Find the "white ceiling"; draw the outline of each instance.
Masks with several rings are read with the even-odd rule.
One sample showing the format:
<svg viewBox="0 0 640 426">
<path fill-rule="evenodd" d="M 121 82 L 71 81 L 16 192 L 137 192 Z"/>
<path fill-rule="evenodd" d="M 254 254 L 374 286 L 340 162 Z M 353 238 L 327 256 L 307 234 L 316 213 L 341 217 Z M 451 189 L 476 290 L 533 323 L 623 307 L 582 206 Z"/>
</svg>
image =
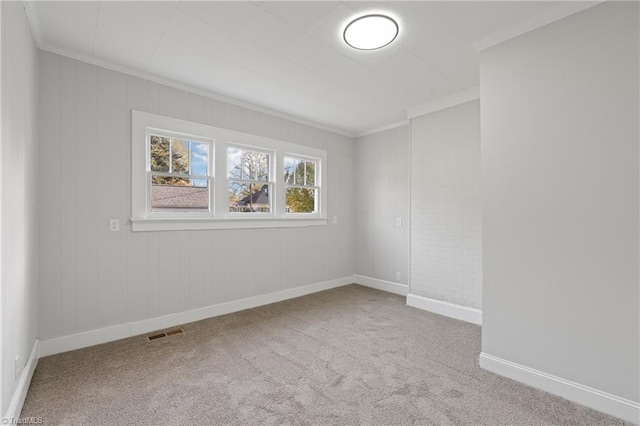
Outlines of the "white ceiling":
<svg viewBox="0 0 640 426">
<path fill-rule="evenodd" d="M 140 1 L 117 2 L 111 1 L 29 2 L 31 27 L 41 48 L 94 62 L 113 64 L 277 111 L 354 135 L 405 120 L 408 109 L 459 93 L 479 85 L 477 43 L 532 27 L 537 22 L 547 22 L 596 3 L 519 0 L 492 2 L 479 1 L 341 2 L 329 1 L 307 2 L 268 2 Z M 342 29 L 350 19 L 367 12 L 384 12 L 397 19 L 401 33 L 392 44 L 378 51 L 359 51 L 349 48 L 341 38 Z"/>
</svg>

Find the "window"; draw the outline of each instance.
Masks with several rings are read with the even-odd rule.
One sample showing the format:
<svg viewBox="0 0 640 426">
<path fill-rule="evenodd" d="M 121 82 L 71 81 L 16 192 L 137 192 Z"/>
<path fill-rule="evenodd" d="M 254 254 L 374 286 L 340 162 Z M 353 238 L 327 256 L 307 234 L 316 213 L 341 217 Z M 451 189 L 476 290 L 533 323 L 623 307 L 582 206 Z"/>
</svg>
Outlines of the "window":
<svg viewBox="0 0 640 426">
<path fill-rule="evenodd" d="M 269 213 L 272 209 L 271 189 L 272 185 L 270 173 L 271 154 L 265 152 L 237 147 L 227 147 L 227 172 L 229 195 L 229 212 L 236 213 Z"/>
<path fill-rule="evenodd" d="M 211 143 L 191 140 L 191 138 L 171 136 L 158 130 L 150 129 L 147 133 L 149 160 L 148 177 L 150 187 L 149 189 L 150 213 L 183 212 L 199 212 L 209 213 L 211 209 L 211 188 L 209 172 L 209 156 Z"/>
<path fill-rule="evenodd" d="M 317 209 L 318 192 L 319 188 L 316 184 L 317 180 L 316 175 L 318 160 L 298 158 L 286 156 L 284 159 L 284 179 L 286 191 L 286 213 L 315 213 Z"/>
<path fill-rule="evenodd" d="M 306 146 L 138 111 L 132 111 L 132 231 L 192 229 L 219 229 L 306 226 L 327 224 L 326 151 Z"/>
</svg>

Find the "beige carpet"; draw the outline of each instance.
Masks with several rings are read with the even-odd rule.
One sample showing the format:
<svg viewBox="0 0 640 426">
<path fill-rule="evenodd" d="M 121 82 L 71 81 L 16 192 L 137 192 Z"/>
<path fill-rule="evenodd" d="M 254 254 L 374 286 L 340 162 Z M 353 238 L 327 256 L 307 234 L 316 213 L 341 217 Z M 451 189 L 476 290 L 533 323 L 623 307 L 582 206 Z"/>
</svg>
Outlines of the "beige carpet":
<svg viewBox="0 0 640 426">
<path fill-rule="evenodd" d="M 186 325 L 185 333 L 149 342 L 141 336 L 40 359 L 21 416 L 42 417 L 45 424 L 102 425 L 180 425 L 193 424 L 212 425 L 315 424 L 319 425 L 466 424 L 508 425 L 541 424 L 623 424 L 618 420 L 479 369 L 480 327 L 407 307 L 402 297 L 354 285 Z"/>
</svg>

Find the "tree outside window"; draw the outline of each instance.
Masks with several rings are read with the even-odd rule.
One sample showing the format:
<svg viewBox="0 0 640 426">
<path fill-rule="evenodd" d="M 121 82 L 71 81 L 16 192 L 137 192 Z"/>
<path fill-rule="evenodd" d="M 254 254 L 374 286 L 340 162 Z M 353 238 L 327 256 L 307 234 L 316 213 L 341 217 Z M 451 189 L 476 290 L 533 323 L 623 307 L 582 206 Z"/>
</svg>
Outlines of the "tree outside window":
<svg viewBox="0 0 640 426">
<path fill-rule="evenodd" d="M 313 213 L 317 212 L 317 201 L 318 190 L 316 173 L 317 171 L 317 161 L 315 160 L 291 157 L 284 157 L 284 178 L 286 189 L 286 211 L 289 213 Z"/>
</svg>

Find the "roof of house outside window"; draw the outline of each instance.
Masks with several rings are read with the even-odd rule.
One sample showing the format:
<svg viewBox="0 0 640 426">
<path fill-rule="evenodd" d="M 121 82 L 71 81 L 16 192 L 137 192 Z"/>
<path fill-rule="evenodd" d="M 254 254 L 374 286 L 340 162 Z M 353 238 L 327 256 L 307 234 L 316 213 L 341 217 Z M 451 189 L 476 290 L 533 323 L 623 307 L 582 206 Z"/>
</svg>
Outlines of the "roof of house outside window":
<svg viewBox="0 0 640 426">
<path fill-rule="evenodd" d="M 270 204 L 268 191 L 268 186 L 266 183 L 260 190 L 244 198 L 238 202 L 238 206 L 246 206 L 252 204 L 262 204 L 266 205 Z"/>
<path fill-rule="evenodd" d="M 208 208 L 209 202 L 209 191 L 207 187 L 160 185 L 153 185 L 151 193 L 152 195 L 152 209 L 197 209 Z"/>
</svg>

